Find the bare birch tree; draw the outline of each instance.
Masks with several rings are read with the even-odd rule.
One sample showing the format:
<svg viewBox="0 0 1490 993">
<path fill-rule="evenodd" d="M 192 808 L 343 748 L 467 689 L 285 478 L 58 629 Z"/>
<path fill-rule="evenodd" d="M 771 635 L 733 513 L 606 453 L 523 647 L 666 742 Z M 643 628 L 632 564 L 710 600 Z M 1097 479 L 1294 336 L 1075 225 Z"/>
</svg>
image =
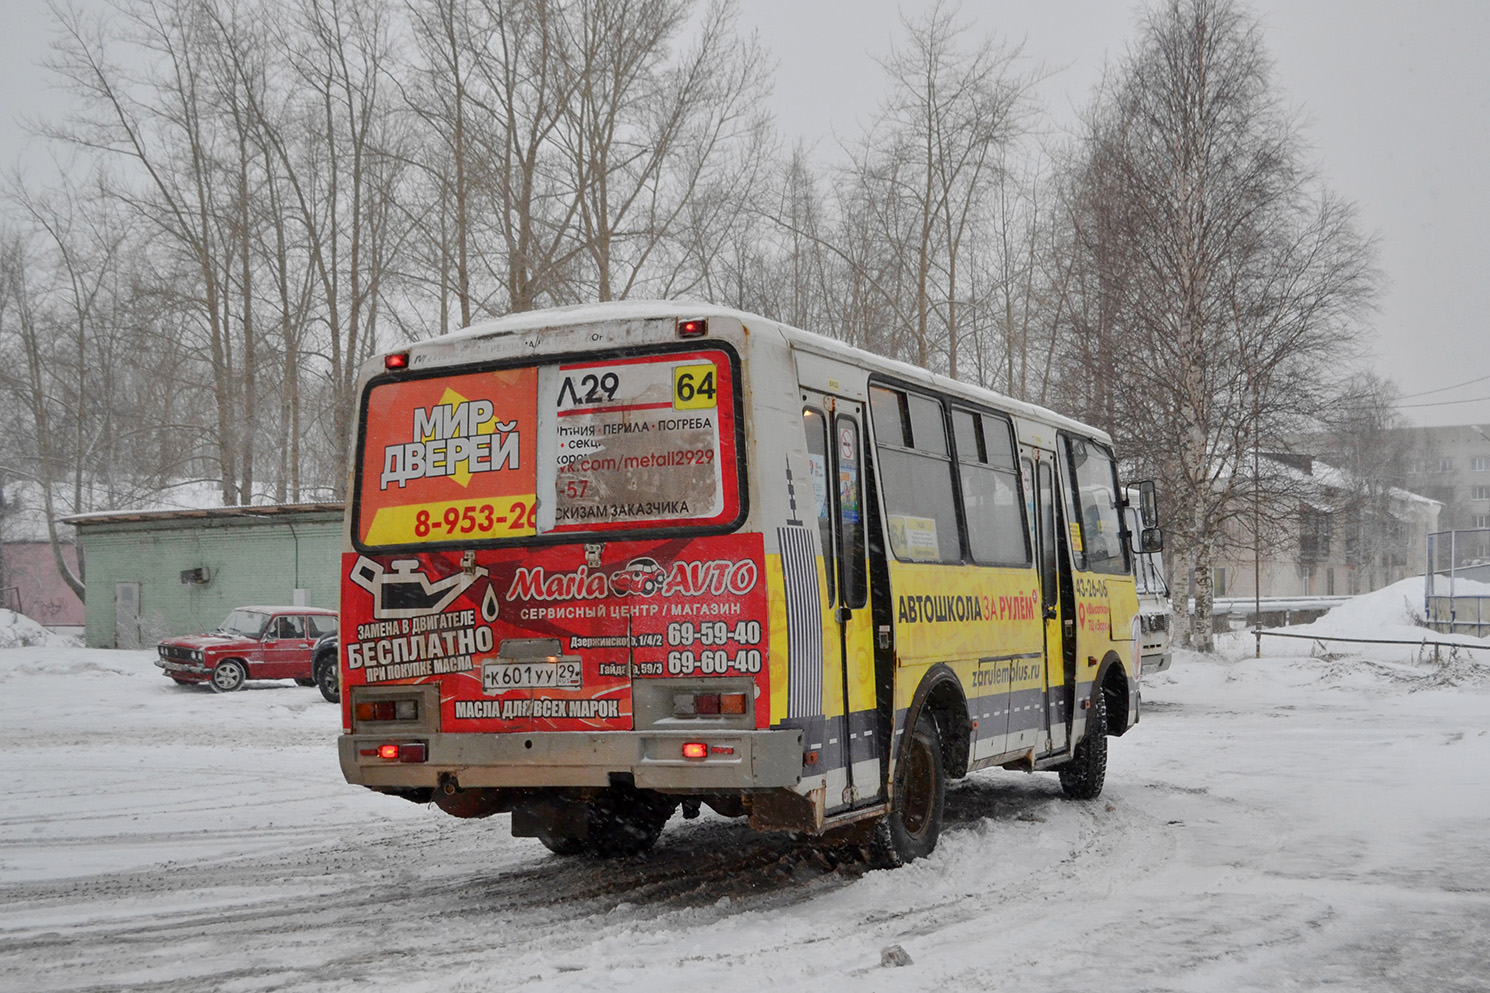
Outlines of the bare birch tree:
<svg viewBox="0 0 1490 993">
<path fill-rule="evenodd" d="M 1273 88 L 1258 22 L 1231 0 L 1166 0 L 1144 17 L 1140 38 L 1120 65 L 1118 83 L 1099 107 L 1097 124 L 1087 139 L 1083 180 L 1094 198 L 1089 215 L 1102 231 L 1085 233 L 1093 281 L 1085 306 L 1101 311 L 1092 358 L 1069 385 L 1088 390 L 1089 409 L 1162 484 L 1171 512 L 1167 523 L 1192 577 L 1191 645 L 1211 649 L 1212 565 L 1216 544 L 1228 520 L 1246 508 L 1252 475 L 1247 469 L 1259 444 L 1281 436 L 1318 408 L 1333 378 L 1346 368 L 1375 284 L 1373 244 L 1356 230 L 1352 207 L 1329 193 L 1307 167 L 1302 137 Z M 1119 354 L 1123 388 L 1091 395 Z"/>
<path fill-rule="evenodd" d="M 289 54 L 289 84 L 302 99 L 289 103 L 290 116 L 263 123 L 277 156 L 304 236 L 306 256 L 317 287 L 314 310 L 328 390 L 317 420 L 325 430 L 321 443 L 333 452 L 345 451 L 353 414 L 353 386 L 358 366 L 378 348 L 378 329 L 385 285 L 407 233 L 395 205 L 407 157 L 403 136 L 392 117 L 387 71 L 392 60 L 391 15 L 386 3 L 345 0 L 299 0 L 280 40 Z M 337 474 L 332 489 L 340 494 L 346 481 Z"/>
<path fill-rule="evenodd" d="M 763 60 L 752 44 L 736 38 L 734 5 L 722 0 L 705 9 L 690 47 L 674 53 L 669 44 L 683 31 L 694 5 L 686 0 L 574 0 L 566 19 L 563 51 L 569 96 L 559 137 L 579 200 L 579 228 L 596 300 L 623 299 L 655 272 L 664 285 L 677 280 L 676 241 L 685 211 L 704 188 L 729 189 L 732 180 L 718 174 L 730 166 L 730 156 L 751 156 L 758 141 L 759 107 L 765 84 Z"/>
<path fill-rule="evenodd" d="M 83 109 L 77 116 L 45 131 L 50 138 L 122 165 L 113 198 L 132 209 L 165 239 L 179 268 L 177 290 L 183 302 L 192 301 L 213 377 L 214 431 L 224 503 L 247 502 L 252 488 L 252 465 L 244 466 L 257 397 L 244 389 L 243 366 L 253 347 L 251 323 L 233 328 L 234 296 L 223 243 L 224 196 L 231 196 L 232 178 L 221 166 L 221 136 L 210 108 L 214 85 L 208 61 L 214 24 L 195 0 L 140 0 L 107 21 L 53 6 L 60 34 L 47 65 L 73 93 Z M 116 61 L 109 55 L 109 39 L 133 49 L 132 59 Z"/>
</svg>

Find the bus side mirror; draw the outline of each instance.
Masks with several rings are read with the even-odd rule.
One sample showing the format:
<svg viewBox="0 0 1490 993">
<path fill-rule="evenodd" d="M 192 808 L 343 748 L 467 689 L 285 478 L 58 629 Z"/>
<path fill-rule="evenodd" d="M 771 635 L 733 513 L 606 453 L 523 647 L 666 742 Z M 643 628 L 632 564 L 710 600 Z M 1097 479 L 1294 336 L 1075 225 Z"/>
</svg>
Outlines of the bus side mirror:
<svg viewBox="0 0 1490 993">
<path fill-rule="evenodd" d="M 1143 526 L 1146 530 L 1156 528 L 1158 524 L 1156 490 L 1153 482 L 1148 479 L 1139 484 L 1140 501 L 1140 514 Z"/>
<path fill-rule="evenodd" d="M 1143 530 L 1141 537 L 1141 552 L 1146 553 L 1157 553 L 1163 551 L 1163 534 L 1162 529 L 1155 527 L 1148 527 Z"/>
</svg>

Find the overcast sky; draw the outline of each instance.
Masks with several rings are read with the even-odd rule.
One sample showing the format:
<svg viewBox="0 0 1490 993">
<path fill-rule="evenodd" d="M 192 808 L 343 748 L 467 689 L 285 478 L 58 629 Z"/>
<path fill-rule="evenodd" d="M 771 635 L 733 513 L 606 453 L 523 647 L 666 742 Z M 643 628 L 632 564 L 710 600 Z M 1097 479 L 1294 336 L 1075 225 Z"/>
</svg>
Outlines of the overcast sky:
<svg viewBox="0 0 1490 993">
<path fill-rule="evenodd" d="M 1490 334 L 1484 317 L 1490 285 L 1490 198 L 1486 166 L 1490 153 L 1490 3 L 1452 0 L 1254 0 L 1276 68 L 1275 83 L 1307 121 L 1307 134 L 1328 184 L 1358 205 L 1362 227 L 1380 237 L 1381 264 L 1389 279 L 1370 344 L 1374 367 L 1399 383 L 1405 413 L 1422 424 L 1490 423 Z M 780 62 L 772 106 L 785 133 L 832 144 L 832 133 L 849 138 L 874 110 L 884 85 L 872 56 L 885 53 L 899 32 L 901 12 L 914 18 L 933 5 L 927 0 L 743 0 L 742 15 Z M 1065 127 L 1087 101 L 1107 62 L 1120 59 L 1135 31 L 1140 5 L 1106 0 L 965 0 L 960 11 L 977 35 L 988 33 L 1021 46 L 1029 62 L 1056 71 L 1041 91 L 1056 122 Z M 1408 406 L 1471 398 L 1479 402 L 1436 406 Z M 1478 378 L 1461 389 L 1422 394 Z"/>
<path fill-rule="evenodd" d="M 1255 0 L 1276 65 L 1276 84 L 1307 119 L 1307 133 L 1329 185 L 1359 206 L 1362 227 L 1380 237 L 1382 266 L 1388 277 L 1371 347 L 1376 369 L 1394 378 L 1404 395 L 1404 412 L 1422 424 L 1490 423 L 1490 338 L 1484 317 L 1490 285 L 1490 198 L 1485 169 L 1490 149 L 1490 3 L 1469 0 Z M 914 18 L 932 5 L 925 0 L 741 0 L 743 28 L 756 30 L 778 63 L 772 107 L 789 141 L 801 137 L 831 151 L 836 136 L 851 137 L 875 109 L 884 85 L 873 56 L 884 54 L 899 33 L 901 12 Z M 1041 91 L 1058 125 L 1070 124 L 1075 108 L 1085 104 L 1105 62 L 1119 58 L 1134 35 L 1139 5 L 1109 0 L 965 0 L 961 9 L 975 36 L 987 33 L 1022 46 L 1030 65 L 1056 70 Z M 24 140 L 14 118 L 57 105 L 34 65 L 49 39 L 44 5 L 36 0 L 11 0 L 0 37 L 0 165 L 18 161 Z M 1477 379 L 1459 389 L 1427 393 Z"/>
</svg>

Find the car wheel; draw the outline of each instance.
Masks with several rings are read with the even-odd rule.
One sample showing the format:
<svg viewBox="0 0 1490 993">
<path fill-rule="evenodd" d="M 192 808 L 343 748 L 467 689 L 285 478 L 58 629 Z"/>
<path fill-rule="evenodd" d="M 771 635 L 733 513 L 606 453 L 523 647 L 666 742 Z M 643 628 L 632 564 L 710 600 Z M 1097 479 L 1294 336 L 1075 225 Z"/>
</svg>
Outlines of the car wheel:
<svg viewBox="0 0 1490 993">
<path fill-rule="evenodd" d="M 896 778 L 897 785 L 891 811 L 877 826 L 872 851 L 873 862 L 888 867 L 894 867 L 930 855 L 936 846 L 942 824 L 945 802 L 945 776 L 939 730 L 931 714 L 922 711 L 902 755 Z"/>
<path fill-rule="evenodd" d="M 317 686 L 317 680 L 313 678 L 295 677 L 294 681 L 296 685 L 304 687 Z"/>
<path fill-rule="evenodd" d="M 1100 795 L 1104 785 L 1107 754 L 1106 714 L 1105 693 L 1099 688 L 1094 694 L 1088 716 L 1085 736 L 1076 746 L 1072 760 L 1058 767 L 1061 786 L 1066 795 L 1073 799 L 1094 799 Z"/>
<path fill-rule="evenodd" d="M 315 682 L 325 700 L 331 703 L 339 703 L 341 697 L 338 666 L 334 655 L 323 656 L 318 662 L 315 671 Z"/>
<path fill-rule="evenodd" d="M 214 669 L 210 681 L 213 691 L 220 693 L 225 693 L 240 690 L 247 678 L 246 668 L 242 662 L 234 659 L 228 659 L 218 663 Z"/>
</svg>

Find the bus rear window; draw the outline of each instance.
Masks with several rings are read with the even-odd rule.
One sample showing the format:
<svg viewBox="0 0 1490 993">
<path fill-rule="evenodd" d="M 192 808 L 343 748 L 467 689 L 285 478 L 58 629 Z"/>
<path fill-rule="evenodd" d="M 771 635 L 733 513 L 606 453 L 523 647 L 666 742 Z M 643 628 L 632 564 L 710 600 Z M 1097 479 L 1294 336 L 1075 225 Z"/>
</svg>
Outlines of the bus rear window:
<svg viewBox="0 0 1490 993">
<path fill-rule="evenodd" d="M 714 348 L 652 355 L 374 381 L 364 398 L 354 528 L 359 544 L 370 547 L 446 544 L 466 545 L 615 530 L 645 531 L 726 526 L 740 517 L 735 371 L 733 353 Z"/>
</svg>

